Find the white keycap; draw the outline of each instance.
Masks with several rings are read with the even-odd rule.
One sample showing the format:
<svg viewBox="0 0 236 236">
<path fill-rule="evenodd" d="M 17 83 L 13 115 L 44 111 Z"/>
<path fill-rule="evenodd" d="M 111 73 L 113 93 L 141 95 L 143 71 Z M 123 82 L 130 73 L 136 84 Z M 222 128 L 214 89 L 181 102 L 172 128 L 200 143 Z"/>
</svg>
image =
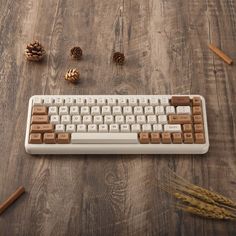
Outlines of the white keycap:
<svg viewBox="0 0 236 236">
<path fill-rule="evenodd" d="M 143 124 L 146 123 L 146 117 L 143 115 L 138 115 L 136 118 L 136 122 L 139 124 Z"/>
<path fill-rule="evenodd" d="M 70 115 L 79 115 L 79 107 L 77 106 L 71 106 L 70 109 Z"/>
<path fill-rule="evenodd" d="M 130 125 L 126 124 L 121 124 L 120 127 L 121 132 L 127 133 L 125 132 L 130 132 Z"/>
<path fill-rule="evenodd" d="M 92 122 L 92 116 L 90 115 L 85 115 L 85 117 L 84 115 L 82 119 L 83 123 L 84 124 L 91 124 Z"/>
<path fill-rule="evenodd" d="M 74 103 L 74 99 L 72 98 L 66 98 L 65 101 L 65 105 L 70 106 L 72 106 Z"/>
<path fill-rule="evenodd" d="M 119 125 L 117 124 L 110 124 L 109 127 L 110 132 L 114 133 L 119 132 Z"/>
<path fill-rule="evenodd" d="M 76 105 L 80 106 L 84 106 L 85 102 L 85 99 L 83 98 L 76 98 L 75 101 Z"/>
<path fill-rule="evenodd" d="M 160 104 L 164 106 L 168 106 L 169 104 L 169 98 L 167 97 L 161 97 L 160 100 Z"/>
<path fill-rule="evenodd" d="M 150 124 L 143 124 L 142 127 L 142 131 L 145 132 L 151 132 L 152 130 L 152 128 Z"/>
<path fill-rule="evenodd" d="M 98 98 L 97 101 L 97 105 L 101 106 L 105 106 L 106 104 L 106 99 L 104 98 Z"/>
<path fill-rule="evenodd" d="M 104 116 L 104 123 L 107 124 L 112 124 L 114 121 L 114 119 L 112 115 L 108 115 Z"/>
<path fill-rule="evenodd" d="M 190 106 L 178 106 L 176 109 L 177 114 L 191 114 L 191 110 Z"/>
<path fill-rule="evenodd" d="M 138 105 L 138 102 L 137 98 L 129 98 L 128 101 L 128 105 L 133 107 Z"/>
<path fill-rule="evenodd" d="M 162 106 L 156 106 L 155 109 L 155 114 L 157 115 L 161 115 L 165 114 L 164 109 L 164 107 Z"/>
<path fill-rule="evenodd" d="M 75 124 L 81 124 L 81 120 L 82 120 L 80 115 L 73 115 L 72 118 L 72 123 Z"/>
<path fill-rule="evenodd" d="M 95 104 L 95 99 L 90 97 L 91 98 L 87 98 L 86 101 L 86 105 L 89 106 L 94 106 Z"/>
<path fill-rule="evenodd" d="M 34 97 L 33 102 L 34 105 L 41 105 L 42 103 L 42 99 L 38 97 Z"/>
<path fill-rule="evenodd" d="M 131 127 L 132 132 L 140 132 L 141 131 L 141 127 L 140 124 L 132 124 Z"/>
<path fill-rule="evenodd" d="M 181 132 L 181 125 L 177 124 L 175 125 L 171 125 L 167 124 L 165 125 L 164 126 L 164 131 L 167 132 Z"/>
<path fill-rule="evenodd" d="M 116 104 L 116 99 L 114 98 L 108 98 L 107 100 L 107 104 L 110 106 L 115 106 Z"/>
<path fill-rule="evenodd" d="M 87 129 L 85 124 L 80 124 L 78 125 L 77 126 L 77 132 L 81 133 L 86 132 Z"/>
<path fill-rule="evenodd" d="M 150 101 L 150 105 L 154 106 L 158 106 L 159 104 L 159 102 L 158 98 L 151 98 Z"/>
<path fill-rule="evenodd" d="M 132 115 L 132 107 L 130 106 L 127 106 L 123 107 L 123 115 Z"/>
<path fill-rule="evenodd" d="M 134 115 L 142 115 L 143 113 L 143 107 L 141 106 L 137 106 L 135 107 L 134 108 Z"/>
<path fill-rule="evenodd" d="M 103 133 L 107 133 L 108 131 L 108 125 L 106 124 L 100 124 L 99 127 L 99 132 Z"/>
<path fill-rule="evenodd" d="M 61 124 L 56 124 L 55 127 L 55 132 L 58 133 L 65 132 L 65 125 Z"/>
<path fill-rule="evenodd" d="M 167 115 L 171 114 L 175 114 L 175 107 L 173 106 L 166 106 L 166 113 Z"/>
<path fill-rule="evenodd" d="M 138 138 L 136 133 L 72 133 L 71 138 L 71 142 L 73 143 L 92 144 L 90 143 L 99 144 L 138 144 L 139 142 Z"/>
<path fill-rule="evenodd" d="M 152 124 L 156 124 L 157 122 L 157 116 L 155 115 L 148 115 L 147 118 L 147 123 Z"/>
<path fill-rule="evenodd" d="M 91 109 L 91 115 L 100 115 L 100 107 L 98 106 L 92 106 Z"/>
<path fill-rule="evenodd" d="M 163 130 L 163 128 L 161 124 L 154 124 L 153 127 L 153 131 L 156 132 L 162 132 Z"/>
<path fill-rule="evenodd" d="M 90 108 L 88 106 L 85 106 L 81 107 L 81 109 L 80 114 L 83 115 L 89 115 L 90 113 Z"/>
<path fill-rule="evenodd" d="M 53 102 L 53 98 L 49 97 L 45 97 L 47 98 L 44 98 L 44 105 L 49 106 L 51 106 Z"/>
<path fill-rule="evenodd" d="M 127 104 L 127 99 L 123 98 L 118 98 L 118 105 L 121 106 L 126 106 Z"/>
<path fill-rule="evenodd" d="M 119 124 L 123 124 L 124 122 L 124 116 L 120 115 L 116 115 L 118 116 L 115 116 L 115 123 Z"/>
<path fill-rule="evenodd" d="M 112 109 L 113 116 L 114 115 L 118 115 L 122 114 L 122 108 L 119 106 L 114 106 Z"/>
<path fill-rule="evenodd" d="M 75 132 L 76 130 L 76 128 L 74 124 L 70 124 L 66 125 L 66 132 L 71 133 Z"/>
<path fill-rule="evenodd" d="M 125 119 L 126 120 L 126 124 L 134 124 L 135 122 L 135 116 L 133 115 L 127 115 Z"/>
<path fill-rule="evenodd" d="M 97 125 L 95 124 L 89 124 L 88 127 L 88 132 L 97 132 Z"/>
<path fill-rule="evenodd" d="M 159 115 L 158 118 L 158 123 L 162 124 L 166 124 L 167 122 L 167 116 L 165 115 Z"/>
<path fill-rule="evenodd" d="M 54 103 L 54 105 L 58 106 L 62 106 L 64 102 L 65 101 L 61 98 L 55 98 Z"/>
<path fill-rule="evenodd" d="M 60 106 L 59 109 L 59 115 L 68 115 L 69 114 L 69 110 L 67 106 Z"/>
<path fill-rule="evenodd" d="M 139 101 L 139 105 L 142 106 L 147 106 L 148 104 L 148 99 L 146 98 L 140 98 Z"/>
<path fill-rule="evenodd" d="M 70 124 L 71 122 L 71 116 L 69 115 L 62 115 L 61 118 L 61 123 L 64 124 Z"/>
<path fill-rule="evenodd" d="M 111 115 L 111 107 L 109 106 L 103 106 L 102 109 L 102 115 Z"/>
<path fill-rule="evenodd" d="M 48 114 L 51 115 L 57 115 L 58 113 L 58 108 L 55 106 L 50 106 L 48 110 Z"/>
<path fill-rule="evenodd" d="M 154 114 L 154 111 L 152 106 L 148 106 L 144 107 L 144 114 L 146 115 L 150 115 Z"/>
<path fill-rule="evenodd" d="M 50 123 L 53 124 L 60 124 L 60 116 L 58 115 L 52 115 L 50 118 Z"/>
<path fill-rule="evenodd" d="M 103 122 L 103 116 L 99 115 L 95 116 L 94 117 L 94 121 L 93 119 L 94 124 L 102 124 Z"/>
</svg>

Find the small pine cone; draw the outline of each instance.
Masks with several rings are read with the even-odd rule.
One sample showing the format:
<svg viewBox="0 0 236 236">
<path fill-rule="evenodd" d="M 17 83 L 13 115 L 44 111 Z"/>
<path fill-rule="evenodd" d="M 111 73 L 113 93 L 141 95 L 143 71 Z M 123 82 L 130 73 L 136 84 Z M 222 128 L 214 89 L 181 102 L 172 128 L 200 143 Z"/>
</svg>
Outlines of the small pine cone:
<svg viewBox="0 0 236 236">
<path fill-rule="evenodd" d="M 30 61 L 38 61 L 42 60 L 46 53 L 46 52 L 43 47 L 38 41 L 34 41 L 34 42 L 27 45 L 25 52 L 26 59 Z"/>
<path fill-rule="evenodd" d="M 66 78 L 64 79 L 73 83 L 77 83 L 80 77 L 80 74 L 78 70 L 76 69 L 69 69 L 67 73 L 66 73 L 64 78 Z"/>
<path fill-rule="evenodd" d="M 71 57 L 74 59 L 80 60 L 82 57 L 82 49 L 79 47 L 73 47 L 70 52 L 71 52 Z"/>
<path fill-rule="evenodd" d="M 123 65 L 124 64 L 125 58 L 124 54 L 120 52 L 115 52 L 113 55 L 113 60 L 116 64 Z"/>
</svg>

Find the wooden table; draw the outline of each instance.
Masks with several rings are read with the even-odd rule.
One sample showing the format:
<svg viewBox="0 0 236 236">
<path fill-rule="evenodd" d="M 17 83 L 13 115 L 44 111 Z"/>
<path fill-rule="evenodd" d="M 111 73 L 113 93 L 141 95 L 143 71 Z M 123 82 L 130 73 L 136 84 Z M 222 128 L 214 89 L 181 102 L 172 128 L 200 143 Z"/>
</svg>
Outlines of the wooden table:
<svg viewBox="0 0 236 236">
<path fill-rule="evenodd" d="M 231 222 L 223 222 L 201 219 L 173 209 L 173 203 L 168 195 L 157 188 L 158 181 L 162 181 L 161 173 L 164 168 L 169 167 L 188 180 L 221 193 L 236 201 L 236 68 L 226 64 L 208 49 L 208 43 L 213 42 L 236 61 L 236 2 L 232 0 L 180 0 L 158 0 L 154 1 L 138 0 L 112 1 L 70 0 L 66 1 L 0 0 L 0 113 L 1 117 L 0 150 L 0 203 L 20 185 L 24 185 L 28 192 L 23 196 L 0 217 L 0 235 L 136 235 L 236 235 L 236 224 Z M 205 155 L 127 155 L 35 156 L 26 155 L 24 148 L 24 140 L 28 99 L 34 94 L 200 94 L 206 97 L 210 139 L 210 151 Z M 24 48 L 34 39 L 38 39 L 44 46 L 47 52 L 46 59 L 41 63 L 27 62 L 24 58 Z M 62 78 L 69 68 L 79 68 L 81 75 L 81 82 L 77 85 L 70 84 Z M 122 67 L 114 65 L 112 61 L 112 53 L 121 47 L 125 54 L 127 63 Z M 69 49 L 78 44 L 83 50 L 84 56 L 82 61 L 70 60 Z M 121 5 L 124 12 L 119 17 Z"/>
</svg>

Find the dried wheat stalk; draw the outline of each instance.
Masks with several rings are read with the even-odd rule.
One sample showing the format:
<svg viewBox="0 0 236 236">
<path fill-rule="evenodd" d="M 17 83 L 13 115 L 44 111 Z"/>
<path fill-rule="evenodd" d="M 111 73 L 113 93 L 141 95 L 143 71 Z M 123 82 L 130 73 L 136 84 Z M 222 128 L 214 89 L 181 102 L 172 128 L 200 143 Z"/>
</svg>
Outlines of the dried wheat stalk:
<svg viewBox="0 0 236 236">
<path fill-rule="evenodd" d="M 176 205 L 176 208 L 187 212 L 189 213 L 203 217 L 214 219 L 225 220 L 234 220 L 236 219 L 228 216 L 225 216 L 225 215 L 212 212 L 210 213 L 204 209 L 200 209 L 195 207 L 182 205 Z"/>
<path fill-rule="evenodd" d="M 170 175 L 170 181 L 175 183 L 180 186 L 183 186 L 192 191 L 192 195 L 195 192 L 196 195 L 201 196 L 198 194 L 201 194 L 206 200 L 207 202 L 207 198 L 212 200 L 218 203 L 228 206 L 232 208 L 236 208 L 236 202 L 235 202 L 228 198 L 222 195 L 193 184 L 184 179 L 176 174 L 170 170 L 168 172 Z"/>
<path fill-rule="evenodd" d="M 227 219 L 236 220 L 236 214 L 233 213 L 236 211 L 236 203 L 226 197 L 214 192 L 190 183 L 184 179 L 172 172 L 172 171 L 168 170 L 167 173 L 168 174 L 163 182 L 159 183 L 159 187 L 173 196 L 179 201 L 184 204 L 177 208 L 200 216 L 211 218 L 218 219 Z"/>
</svg>

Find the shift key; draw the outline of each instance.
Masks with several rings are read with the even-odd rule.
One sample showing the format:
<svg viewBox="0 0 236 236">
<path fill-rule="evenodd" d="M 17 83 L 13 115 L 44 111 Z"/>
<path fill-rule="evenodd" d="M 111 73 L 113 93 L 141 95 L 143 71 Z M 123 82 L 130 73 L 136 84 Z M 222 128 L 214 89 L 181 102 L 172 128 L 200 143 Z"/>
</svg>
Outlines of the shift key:
<svg viewBox="0 0 236 236">
<path fill-rule="evenodd" d="M 46 132 L 48 133 L 53 132 L 54 128 L 55 127 L 51 124 L 35 124 L 31 125 L 31 133 L 46 133 Z"/>
</svg>

